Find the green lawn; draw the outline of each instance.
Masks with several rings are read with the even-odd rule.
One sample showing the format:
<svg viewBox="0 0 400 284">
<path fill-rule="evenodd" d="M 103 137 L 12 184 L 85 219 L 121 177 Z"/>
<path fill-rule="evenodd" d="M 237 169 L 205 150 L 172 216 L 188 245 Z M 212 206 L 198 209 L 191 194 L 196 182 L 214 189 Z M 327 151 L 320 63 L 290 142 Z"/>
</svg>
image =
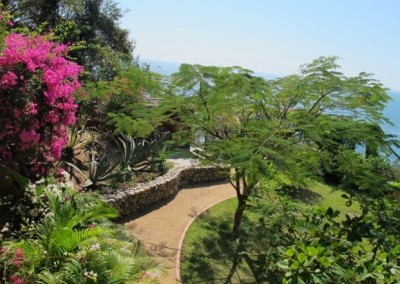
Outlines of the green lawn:
<svg viewBox="0 0 400 284">
<path fill-rule="evenodd" d="M 200 216 L 192 225 L 188 231 L 184 241 L 184 248 L 181 263 L 181 276 L 184 283 L 223 283 L 232 264 L 231 260 L 235 250 L 235 244 L 231 240 L 231 234 L 233 213 L 237 203 L 234 197 L 215 206 Z M 253 282 L 251 277 L 247 278 L 249 272 L 246 266 L 241 266 L 234 277 L 235 283 L 249 283 Z"/>
<path fill-rule="evenodd" d="M 200 216 L 192 225 L 189 229 L 185 238 L 182 256 L 181 267 L 181 276 L 184 283 L 224 283 L 227 276 L 232 265 L 232 261 L 236 246 L 232 240 L 231 233 L 234 212 L 237 204 L 236 198 L 232 198 L 215 206 Z M 345 205 L 346 200 L 340 196 L 344 193 L 338 190 L 334 190 L 330 187 L 326 185 L 318 183 L 314 183 L 310 185 L 310 190 L 303 190 L 290 193 L 290 198 L 301 208 L 316 206 L 331 207 L 342 212 L 342 217 L 346 214 L 356 214 L 359 210 L 358 206 L 354 204 L 349 207 Z M 229 283 L 255 283 L 252 277 L 248 267 L 245 263 L 241 263 Z M 269 195 L 271 202 L 276 202 L 280 196 L 277 192 L 271 191 Z M 253 213 L 245 216 L 246 220 L 257 220 L 259 216 Z"/>
</svg>

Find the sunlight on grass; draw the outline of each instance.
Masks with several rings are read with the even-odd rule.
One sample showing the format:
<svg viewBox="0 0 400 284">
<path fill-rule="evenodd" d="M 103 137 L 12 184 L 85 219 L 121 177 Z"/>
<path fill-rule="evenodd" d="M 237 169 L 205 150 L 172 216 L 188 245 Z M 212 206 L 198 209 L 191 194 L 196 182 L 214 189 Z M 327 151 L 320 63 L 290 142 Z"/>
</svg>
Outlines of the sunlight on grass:
<svg viewBox="0 0 400 284">
<path fill-rule="evenodd" d="M 213 207 L 198 218 L 189 229 L 185 238 L 184 242 L 181 265 L 181 274 L 183 283 L 223 283 L 227 276 L 232 265 L 232 261 L 236 245 L 232 240 L 231 232 L 233 223 L 233 217 L 237 204 L 236 198 L 232 198 Z M 270 202 L 278 202 L 279 196 L 286 196 L 301 208 L 311 208 L 316 206 L 329 207 L 341 211 L 341 218 L 344 218 L 345 214 L 356 214 L 360 210 L 358 205 L 354 203 L 350 206 L 345 205 L 347 200 L 342 197 L 343 191 L 334 189 L 327 185 L 315 182 L 310 184 L 308 189 L 295 190 L 291 192 L 278 191 L 272 190 L 269 192 Z M 241 263 L 238 267 L 237 271 L 232 279 L 232 283 L 252 283 L 255 281 L 251 276 L 249 269 L 245 263 Z M 253 213 L 245 215 L 245 220 L 257 220 L 259 216 Z"/>
<path fill-rule="evenodd" d="M 223 283 L 227 275 L 232 264 L 233 254 L 236 247 L 231 235 L 233 214 L 237 203 L 235 197 L 217 205 L 206 212 L 194 222 L 188 231 L 184 241 L 184 250 L 181 265 L 181 276 L 184 283 Z M 232 279 L 234 283 L 252 283 L 253 279 L 247 276 L 250 272 L 245 265 L 242 265 Z"/>
</svg>

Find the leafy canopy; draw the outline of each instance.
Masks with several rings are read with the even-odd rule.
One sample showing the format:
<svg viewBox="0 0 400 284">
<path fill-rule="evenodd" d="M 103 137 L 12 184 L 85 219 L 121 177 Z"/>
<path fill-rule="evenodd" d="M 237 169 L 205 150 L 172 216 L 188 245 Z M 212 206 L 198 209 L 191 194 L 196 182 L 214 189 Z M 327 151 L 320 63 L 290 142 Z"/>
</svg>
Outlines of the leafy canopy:
<svg viewBox="0 0 400 284">
<path fill-rule="evenodd" d="M 378 185 L 384 188 L 388 185 L 386 176 L 382 178 L 382 173 L 371 159 L 382 159 L 381 164 L 387 164 L 384 156 L 393 153 L 392 147 L 398 143 L 383 132 L 379 124 L 389 121 L 382 114 L 385 105 L 390 99 L 384 87 L 369 74 L 363 72 L 354 77 L 347 77 L 338 71 L 337 57 L 322 57 L 302 66 L 299 74 L 268 81 L 255 75 L 249 70 L 238 67 L 219 67 L 183 64 L 178 72 L 172 76 L 174 89 L 170 98 L 170 104 L 176 106 L 177 111 L 184 121 L 192 130 L 192 143 L 201 149 L 200 155 L 207 163 L 232 168 L 231 183 L 235 187 L 239 203 L 235 216 L 234 234 L 238 237 L 241 217 L 245 208 L 247 199 L 263 179 L 273 179 L 285 175 L 292 186 L 301 186 L 309 178 L 330 178 L 337 182 L 360 189 L 376 189 Z M 360 165 L 349 169 L 348 165 Z M 364 153 L 357 149 L 365 149 Z"/>
</svg>

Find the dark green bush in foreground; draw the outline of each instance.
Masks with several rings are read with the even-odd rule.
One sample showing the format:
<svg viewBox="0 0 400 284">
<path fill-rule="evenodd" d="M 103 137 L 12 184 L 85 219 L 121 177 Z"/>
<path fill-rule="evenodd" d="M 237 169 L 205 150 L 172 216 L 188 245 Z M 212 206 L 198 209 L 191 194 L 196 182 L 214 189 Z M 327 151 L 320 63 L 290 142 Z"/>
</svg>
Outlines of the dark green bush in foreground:
<svg viewBox="0 0 400 284">
<path fill-rule="evenodd" d="M 241 242 L 239 251 L 240 255 L 252 269 L 256 282 L 285 283 L 398 283 L 400 279 L 400 242 L 398 238 L 400 231 L 400 219 L 399 200 L 395 195 L 383 197 L 379 200 L 364 197 L 361 201 L 362 213 L 355 216 L 346 215 L 344 219 L 339 216 L 339 212 L 331 208 L 325 209 L 318 207 L 309 212 L 301 212 L 297 209 L 284 203 L 279 206 L 274 205 L 269 207 L 269 215 L 262 217 L 256 225 L 246 227 L 246 236 Z"/>
</svg>

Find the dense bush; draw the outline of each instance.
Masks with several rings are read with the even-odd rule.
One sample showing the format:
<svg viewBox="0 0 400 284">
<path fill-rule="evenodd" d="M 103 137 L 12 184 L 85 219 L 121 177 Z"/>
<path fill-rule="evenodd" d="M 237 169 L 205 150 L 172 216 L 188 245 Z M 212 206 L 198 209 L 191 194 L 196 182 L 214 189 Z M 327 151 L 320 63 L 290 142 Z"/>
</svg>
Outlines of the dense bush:
<svg viewBox="0 0 400 284">
<path fill-rule="evenodd" d="M 245 226 L 245 233 L 241 242 L 240 257 L 244 259 L 252 269 L 256 282 L 281 283 L 397 283 L 400 279 L 400 243 L 398 239 L 400 232 L 399 222 L 400 214 L 399 199 L 396 193 L 392 195 L 382 196 L 378 199 L 363 196 L 359 199 L 362 209 L 361 214 L 340 216 L 339 212 L 331 208 L 325 209 L 318 207 L 310 211 L 300 210 L 289 203 L 271 204 L 253 207 L 257 211 L 268 218 L 261 217 L 258 223 Z M 348 200 L 348 204 L 352 201 L 349 196 L 345 196 Z"/>
<path fill-rule="evenodd" d="M 25 226 L 13 240 L 3 242 L 0 254 L 0 276 L 3 283 L 126 283 L 130 281 L 135 281 L 153 280 L 161 275 L 160 265 L 152 259 L 139 254 L 138 243 L 131 240 L 122 227 L 111 223 L 108 219 L 118 216 L 116 210 L 105 204 L 97 195 L 78 193 L 70 188 L 66 182 L 52 183 L 48 182 L 31 185 L 36 193 L 35 197 L 42 213 L 42 218 L 36 222 L 28 222 Z"/>
</svg>

